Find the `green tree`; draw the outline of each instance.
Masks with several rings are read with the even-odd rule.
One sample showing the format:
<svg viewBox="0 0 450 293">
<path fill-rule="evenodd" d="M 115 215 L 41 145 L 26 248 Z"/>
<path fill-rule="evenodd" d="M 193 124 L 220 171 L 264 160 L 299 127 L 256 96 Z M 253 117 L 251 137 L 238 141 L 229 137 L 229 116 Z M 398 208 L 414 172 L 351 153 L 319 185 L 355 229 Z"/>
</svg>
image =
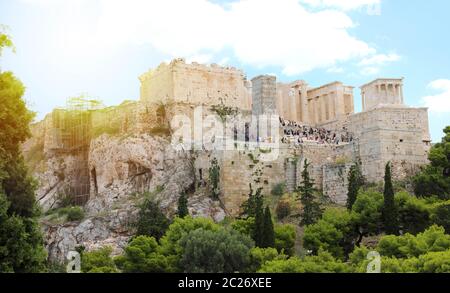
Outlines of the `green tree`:
<svg viewBox="0 0 450 293">
<path fill-rule="evenodd" d="M 438 225 L 443 227 L 445 229 L 446 233 L 450 234 L 450 201 L 445 201 L 447 202 L 440 203 L 434 208 L 432 216 L 432 222 Z"/>
<path fill-rule="evenodd" d="M 388 162 L 385 167 L 384 188 L 384 203 L 382 213 L 383 220 L 384 226 L 386 233 L 391 234 L 397 234 L 399 229 L 398 230 L 397 211 L 395 205 L 393 185 L 392 183 L 390 162 Z"/>
<path fill-rule="evenodd" d="M 302 216 L 301 225 L 309 225 L 315 223 L 320 217 L 322 211 L 318 202 L 316 201 L 315 194 L 317 191 L 314 187 L 314 180 L 309 176 L 308 168 L 310 165 L 305 158 L 304 168 L 301 174 L 302 180 L 301 184 L 298 188 L 300 195 L 300 201 L 302 205 L 302 211 L 301 218 Z"/>
<path fill-rule="evenodd" d="M 5 33 L 7 27 L 3 25 L 0 25 L 0 56 L 1 58 L 2 54 L 4 48 L 9 48 L 15 51 L 14 45 L 10 36 Z"/>
<path fill-rule="evenodd" d="M 356 245 L 359 245 L 364 237 L 366 236 L 379 234 L 382 230 L 383 224 L 382 217 L 383 199 L 383 195 L 377 191 L 360 191 L 356 200 L 352 208 L 352 221 L 355 227 L 354 231 L 360 235 L 356 241 Z"/>
<path fill-rule="evenodd" d="M 382 257 L 381 262 L 381 272 L 386 273 L 450 273 L 450 235 L 445 234 L 444 228 L 433 225 L 422 233 L 420 233 L 415 236 L 408 233 L 402 236 L 388 235 L 382 237 L 379 242 L 375 250 L 379 252 Z M 362 246 L 356 248 L 350 256 L 350 264 L 355 272 L 365 272 L 367 265 L 370 260 L 366 258 L 369 251 L 366 247 Z"/>
<path fill-rule="evenodd" d="M 360 165 L 361 164 L 356 164 L 352 166 L 351 166 L 348 177 L 348 186 L 347 199 L 347 203 L 346 205 L 348 210 L 351 210 L 353 205 L 356 200 L 358 193 L 359 189 L 363 186 L 364 182 L 364 179 L 361 172 Z"/>
<path fill-rule="evenodd" d="M 19 273 L 32 272 L 41 272 L 45 270 L 45 262 L 47 255 L 44 249 L 42 238 L 39 226 L 36 220 L 32 218 L 26 218 L 15 215 L 7 214 L 10 204 L 5 195 L 0 190 L 0 272 L 15 272 Z"/>
<path fill-rule="evenodd" d="M 195 219 L 190 216 L 186 216 L 185 218 L 175 218 L 172 224 L 170 225 L 165 234 L 160 240 L 161 246 L 161 251 L 163 255 L 167 257 L 167 260 L 169 264 L 170 271 L 178 272 L 182 272 L 183 268 L 180 262 L 184 253 L 184 248 L 181 244 L 181 240 L 192 231 L 199 229 L 214 231 L 220 230 L 221 226 L 213 222 L 212 220 L 203 218 L 195 218 Z"/>
<path fill-rule="evenodd" d="M 279 225 L 275 225 L 274 231 L 275 235 L 275 247 L 280 254 L 284 254 L 290 256 L 294 256 L 295 252 L 296 230 L 294 225 L 286 224 L 281 225 L 277 224 Z"/>
<path fill-rule="evenodd" d="M 288 259 L 277 259 L 270 261 L 266 262 L 258 272 L 265 273 L 340 273 L 351 272 L 351 268 L 339 260 L 336 260 L 330 253 L 323 250 L 319 250 L 318 255 L 312 256 L 307 256 L 302 259 L 297 257 L 292 257 Z"/>
<path fill-rule="evenodd" d="M 35 188 L 35 181 L 29 176 L 28 171 L 20 151 L 20 146 L 30 135 L 29 125 L 35 115 L 27 110 L 25 102 L 22 98 L 25 89 L 23 85 L 19 80 L 15 78 L 11 72 L 4 72 L 0 74 L 0 103 L 2 107 L 0 111 L 0 143 L 0 159 L 3 176 L 0 177 L 1 188 L 5 193 L 11 203 L 9 213 L 25 217 L 33 217 L 36 211 L 35 206 L 35 198 L 34 194 Z"/>
<path fill-rule="evenodd" d="M 409 232 L 407 233 L 416 234 L 422 232 L 430 226 L 431 222 L 431 205 L 428 205 L 424 199 L 420 199 L 416 197 L 405 192 L 397 192 L 395 196 L 396 209 L 398 212 L 399 225 L 404 233 Z"/>
<path fill-rule="evenodd" d="M 264 247 L 264 222 L 265 220 L 264 216 L 263 203 L 263 197 L 259 196 L 254 200 L 256 200 L 255 213 L 255 224 L 252 237 L 255 242 L 256 246 L 260 247 Z"/>
<path fill-rule="evenodd" d="M 251 217 L 255 218 L 258 207 L 258 205 L 262 203 L 263 202 L 262 189 L 263 188 L 258 188 L 254 194 L 254 192 L 251 183 L 249 183 L 249 194 L 248 198 L 242 205 L 242 216 Z"/>
<path fill-rule="evenodd" d="M 183 218 L 189 215 L 189 211 L 187 206 L 188 202 L 187 197 L 185 193 L 184 193 L 179 197 L 178 202 L 178 208 L 177 213 L 178 217 Z"/>
<path fill-rule="evenodd" d="M 261 233 L 262 234 L 261 245 L 262 248 L 275 247 L 275 238 L 274 227 L 271 214 L 270 209 L 267 205 L 264 214 L 263 229 Z"/>
<path fill-rule="evenodd" d="M 422 169 L 422 171 L 413 178 L 414 191 L 417 196 L 430 196 L 434 195 L 446 200 L 450 198 L 450 126 L 447 126 L 444 130 L 444 136 L 441 143 L 435 144 L 431 149 L 428 157 L 430 164 Z"/>
<path fill-rule="evenodd" d="M 407 233 L 401 236 L 389 235 L 382 237 L 377 246 L 377 251 L 382 255 L 388 257 L 405 258 L 414 257 L 418 257 L 429 252 L 436 252 L 450 250 L 450 235 L 446 234 L 444 228 L 434 225 L 415 236 L 414 235 Z"/>
<path fill-rule="evenodd" d="M 231 229 L 222 228 L 216 231 L 198 229 L 191 232 L 181 240 L 181 245 L 184 249 L 183 257 L 181 261 L 182 267 L 184 272 L 193 273 L 224 273 L 243 272 L 250 264 L 250 250 L 253 246 L 253 242 L 249 237 Z"/>
<path fill-rule="evenodd" d="M 83 252 L 81 255 L 81 271 L 84 273 L 114 273 L 118 272 L 117 268 L 111 256 L 112 251 L 112 247 L 103 247 L 103 248 L 90 252 Z"/>
<path fill-rule="evenodd" d="M 35 199 L 35 181 L 29 174 L 20 149 L 22 144 L 30 135 L 29 125 L 35 115 L 27 109 L 23 96 L 25 89 L 24 85 L 10 72 L 0 72 L 0 183 L 0 271 L 17 272 L 37 272 L 45 270 L 46 253 L 44 249 L 40 228 L 36 220 L 39 214 Z M 10 38 L 0 30 L 0 55 L 4 47 L 14 47 Z"/>
<path fill-rule="evenodd" d="M 355 239 L 355 235 L 353 229 L 352 217 L 350 213 L 344 209 L 333 208 L 329 208 L 324 213 L 321 219 L 316 223 L 306 227 L 303 238 L 304 248 L 311 250 L 313 254 L 317 254 L 320 249 L 330 252 L 335 258 L 342 258 L 353 249 Z"/>
<path fill-rule="evenodd" d="M 115 260 L 117 266 L 122 272 L 129 273 L 157 273 L 170 272 L 169 260 L 164 255 L 160 253 L 160 248 L 155 238 L 147 236 L 138 236 L 133 239 L 125 249 L 123 255 L 117 257 Z"/>
<path fill-rule="evenodd" d="M 287 256 L 278 252 L 277 249 L 273 248 L 263 248 L 255 247 L 250 250 L 250 262 L 251 264 L 247 271 L 253 273 L 261 269 L 262 266 L 266 263 L 270 261 L 277 260 L 283 260 L 287 259 Z"/>
<path fill-rule="evenodd" d="M 243 234 L 248 236 L 253 237 L 254 233 L 255 223 L 255 218 L 251 217 L 249 217 L 245 219 L 238 219 L 234 220 L 231 224 L 231 228 Z"/>
<path fill-rule="evenodd" d="M 137 230 L 136 231 L 136 236 L 143 235 L 150 236 L 154 237 L 159 240 L 163 236 L 169 225 L 169 221 L 165 215 L 164 215 L 156 202 L 150 197 L 146 197 L 143 203 L 141 204 L 136 225 Z"/>
</svg>

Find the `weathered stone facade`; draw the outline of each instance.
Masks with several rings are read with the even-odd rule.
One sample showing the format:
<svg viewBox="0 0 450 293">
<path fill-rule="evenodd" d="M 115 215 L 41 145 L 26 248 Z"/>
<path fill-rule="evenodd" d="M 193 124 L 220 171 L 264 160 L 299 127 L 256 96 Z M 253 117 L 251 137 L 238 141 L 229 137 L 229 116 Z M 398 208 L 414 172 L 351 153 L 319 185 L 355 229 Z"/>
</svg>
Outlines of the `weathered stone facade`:
<svg viewBox="0 0 450 293">
<path fill-rule="evenodd" d="M 225 68 L 214 64 L 207 66 L 198 63 L 186 64 L 183 59 L 175 59 L 169 64 L 162 63 L 159 67 L 144 74 L 140 77 L 141 85 L 141 101 L 147 103 L 186 103 L 192 105 L 213 105 L 224 104 L 228 106 L 246 110 L 251 110 L 251 92 L 250 83 L 246 78 L 243 72 L 234 68 Z"/>
</svg>

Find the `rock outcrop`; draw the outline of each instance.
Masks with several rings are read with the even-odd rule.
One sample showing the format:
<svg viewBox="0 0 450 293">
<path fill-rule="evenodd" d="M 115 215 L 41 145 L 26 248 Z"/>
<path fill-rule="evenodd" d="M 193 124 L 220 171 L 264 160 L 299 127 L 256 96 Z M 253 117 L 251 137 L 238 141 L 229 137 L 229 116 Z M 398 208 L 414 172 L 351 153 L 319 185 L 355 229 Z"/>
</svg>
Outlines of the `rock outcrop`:
<svg viewBox="0 0 450 293">
<path fill-rule="evenodd" d="M 104 246 L 112 246 L 114 255 L 120 253 L 134 232 L 132 223 L 136 221 L 139 208 L 145 193 L 151 194 L 168 217 L 173 217 L 176 212 L 178 199 L 183 192 L 192 193 L 189 197 L 189 208 L 193 217 L 209 217 L 219 222 L 224 219 L 225 213 L 218 202 L 211 200 L 207 195 L 206 189 L 202 191 L 192 192 L 195 179 L 191 154 L 187 152 L 174 150 L 166 139 L 143 134 L 124 137 L 115 137 L 107 135 L 103 135 L 91 141 L 88 158 L 88 165 L 90 177 L 90 197 L 84 207 L 85 213 L 85 219 L 80 222 L 56 223 L 49 221 L 42 221 L 46 246 L 49 252 L 50 259 L 62 262 L 69 251 L 81 246 L 88 251 Z M 54 157 L 47 160 L 47 171 L 41 174 L 39 178 L 46 186 L 41 185 L 41 190 L 48 189 L 52 191 L 40 196 L 40 202 L 44 209 L 57 208 L 59 199 L 57 190 L 62 188 L 70 179 L 71 162 L 77 159 L 69 155 Z"/>
</svg>

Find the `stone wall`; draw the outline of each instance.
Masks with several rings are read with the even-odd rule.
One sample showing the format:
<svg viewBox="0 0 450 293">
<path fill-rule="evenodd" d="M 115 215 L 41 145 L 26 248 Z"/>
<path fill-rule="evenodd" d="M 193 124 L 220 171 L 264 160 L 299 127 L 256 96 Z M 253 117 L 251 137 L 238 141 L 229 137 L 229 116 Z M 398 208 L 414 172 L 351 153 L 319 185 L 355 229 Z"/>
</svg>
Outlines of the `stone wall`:
<svg viewBox="0 0 450 293">
<path fill-rule="evenodd" d="M 384 174 L 384 168 L 386 163 L 390 161 L 393 166 L 393 175 L 395 179 L 400 180 L 404 179 L 418 171 L 419 167 L 427 163 L 427 155 L 431 146 L 430 142 L 427 112 L 427 108 L 413 108 L 402 106 L 383 106 L 367 111 L 348 116 L 345 120 L 335 122 L 323 125 L 329 129 L 338 130 L 344 127 L 348 129 L 354 135 L 358 149 L 358 154 L 361 160 L 363 173 L 370 182 L 377 182 L 382 181 Z"/>
<path fill-rule="evenodd" d="M 345 205 L 347 200 L 348 184 L 348 174 L 350 169 L 353 164 L 351 163 L 347 163 L 345 164 L 329 164 L 323 166 L 323 189 L 324 195 L 328 197 L 334 203 L 341 205 Z"/>
<path fill-rule="evenodd" d="M 341 181 L 337 180 L 329 166 L 333 166 L 344 157 L 346 163 L 350 165 L 353 161 L 355 150 L 354 144 L 346 144 L 338 146 L 311 144 L 307 144 L 296 148 L 290 147 L 271 150 L 278 153 L 276 160 L 264 162 L 261 158 L 261 150 L 241 150 L 229 151 L 215 154 L 219 161 L 221 175 L 220 179 L 221 193 L 222 200 L 228 213 L 234 216 L 239 215 L 240 209 L 243 202 L 248 199 L 249 191 L 249 183 L 251 183 L 254 191 L 261 187 L 264 195 L 269 195 L 273 187 L 280 183 L 285 183 L 288 191 L 292 192 L 301 182 L 301 172 L 303 171 L 305 158 L 310 164 L 309 170 L 311 178 L 315 181 L 315 186 L 320 190 L 325 189 L 331 186 L 336 187 L 336 191 L 329 194 L 332 199 L 337 202 L 345 201 L 347 185 L 346 181 Z M 203 168 L 208 168 L 208 162 L 212 157 L 206 159 L 202 159 Z M 343 176 L 347 177 L 347 172 Z"/>
<path fill-rule="evenodd" d="M 242 71 L 234 68 L 223 67 L 213 64 L 209 66 L 203 65 L 196 63 L 189 64 L 185 63 L 183 59 L 176 59 L 169 64 L 162 63 L 159 67 L 144 74 L 140 77 L 141 85 L 141 101 L 152 103 L 168 103 L 175 102 L 188 103 L 194 105 L 217 105 L 222 104 L 231 107 L 247 110 L 251 110 L 251 90 L 250 85 Z"/>
</svg>

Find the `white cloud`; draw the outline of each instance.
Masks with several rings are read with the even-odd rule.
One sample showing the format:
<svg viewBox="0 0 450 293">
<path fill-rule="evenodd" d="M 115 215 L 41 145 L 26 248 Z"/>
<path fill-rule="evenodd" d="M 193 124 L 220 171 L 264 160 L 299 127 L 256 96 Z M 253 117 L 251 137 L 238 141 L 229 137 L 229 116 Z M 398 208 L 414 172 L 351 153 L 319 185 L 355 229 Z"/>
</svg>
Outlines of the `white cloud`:
<svg viewBox="0 0 450 293">
<path fill-rule="evenodd" d="M 309 5 L 313 7 L 328 7 L 340 9 L 347 11 L 350 10 L 359 9 L 365 7 L 373 7 L 381 4 L 381 0 L 301 0 L 301 2 L 302 2 Z"/>
<path fill-rule="evenodd" d="M 361 68 L 361 69 L 360 73 L 364 75 L 374 75 L 378 74 L 381 70 L 382 67 L 385 66 L 390 63 L 396 62 L 400 60 L 401 60 L 401 56 L 394 53 L 389 53 L 391 54 L 378 54 L 370 56 L 367 57 L 362 59 L 358 64 Z"/>
<path fill-rule="evenodd" d="M 441 79 L 431 82 L 428 86 L 428 88 L 441 92 L 435 95 L 426 96 L 421 99 L 425 107 L 428 107 L 431 112 L 440 113 L 450 113 L 450 80 L 446 79 Z"/>
<path fill-rule="evenodd" d="M 344 68 L 340 67 L 332 67 L 326 70 L 328 71 L 326 72 L 331 73 L 343 73 L 345 71 Z"/>
<path fill-rule="evenodd" d="M 398 55 L 394 53 L 390 53 L 392 54 L 379 54 L 369 57 L 365 58 L 359 62 L 360 67 L 361 66 L 375 66 L 373 65 L 380 66 L 385 65 L 385 64 L 398 61 L 402 58 Z"/>
<path fill-rule="evenodd" d="M 378 67 L 372 67 L 368 66 L 370 67 L 365 67 L 361 69 L 360 73 L 363 75 L 369 76 L 370 75 L 375 75 L 377 74 L 382 70 Z"/>
<path fill-rule="evenodd" d="M 185 57 L 192 60 L 199 58 L 198 62 L 217 62 L 226 58 L 235 58 L 244 64 L 260 68 L 267 67 L 278 67 L 287 75 L 294 75 L 320 68 L 328 69 L 348 61 L 356 61 L 376 54 L 376 50 L 363 41 L 351 35 L 350 31 L 355 25 L 352 20 L 343 10 L 356 9 L 377 3 L 381 0 L 302 0 L 240 0 L 228 3 L 226 7 L 204 0 L 127 0 L 105 0 L 91 1 L 80 0 L 72 2 L 85 8 L 79 11 L 88 11 L 94 7 L 99 12 L 93 23 L 88 23 L 81 17 L 66 18 L 66 22 L 60 25 L 60 43 L 67 60 L 72 55 L 110 52 L 123 46 L 138 45 L 149 45 L 168 58 Z M 55 0 L 37 0 L 37 3 L 53 5 Z M 305 1 L 320 8 L 312 11 L 306 7 Z"/>
</svg>

